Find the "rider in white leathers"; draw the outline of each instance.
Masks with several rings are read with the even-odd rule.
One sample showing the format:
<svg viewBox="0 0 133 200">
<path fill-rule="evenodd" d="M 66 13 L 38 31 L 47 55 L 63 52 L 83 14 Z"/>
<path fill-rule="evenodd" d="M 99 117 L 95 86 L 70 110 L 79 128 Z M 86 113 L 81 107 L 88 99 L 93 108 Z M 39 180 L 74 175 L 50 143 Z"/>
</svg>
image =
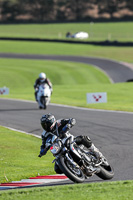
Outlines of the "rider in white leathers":
<svg viewBox="0 0 133 200">
<path fill-rule="evenodd" d="M 34 84 L 35 94 L 35 98 L 37 102 L 37 95 L 39 87 L 42 83 L 46 83 L 49 87 L 51 91 L 51 95 L 53 90 L 52 88 L 52 84 L 48 78 L 46 78 L 46 74 L 44 73 L 40 73 L 39 76 L 39 78 L 37 78 Z"/>
</svg>

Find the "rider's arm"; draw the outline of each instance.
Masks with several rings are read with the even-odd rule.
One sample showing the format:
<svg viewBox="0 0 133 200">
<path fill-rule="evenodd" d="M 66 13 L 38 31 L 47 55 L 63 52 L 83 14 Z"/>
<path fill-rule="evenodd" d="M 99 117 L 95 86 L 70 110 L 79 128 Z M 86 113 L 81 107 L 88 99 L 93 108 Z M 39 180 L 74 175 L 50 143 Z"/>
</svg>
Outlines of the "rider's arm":
<svg viewBox="0 0 133 200">
<path fill-rule="evenodd" d="M 48 78 L 46 78 L 46 83 L 50 86 L 48 87 L 52 88 L 52 84 Z"/>
<path fill-rule="evenodd" d="M 71 119 L 67 119 L 61 120 L 61 124 L 63 127 L 61 131 L 60 130 L 60 135 L 61 137 L 65 137 L 65 133 L 71 128 L 72 128 L 72 125 L 73 127 L 76 123 L 76 120 L 73 118 L 69 118 Z"/>
<path fill-rule="evenodd" d="M 39 79 L 36 79 L 35 83 L 34 84 L 34 89 L 36 89 L 38 87 L 39 83 Z"/>
<path fill-rule="evenodd" d="M 42 144 L 40 148 L 40 152 L 39 157 L 40 157 L 46 154 L 49 148 L 46 147 L 46 141 L 48 137 L 49 137 L 51 133 L 44 131 L 43 130 L 42 137 Z"/>
<path fill-rule="evenodd" d="M 61 121 L 61 122 L 63 126 L 70 125 L 70 128 L 76 124 L 76 120 L 73 118 L 69 118 L 71 119 L 65 119 Z"/>
</svg>

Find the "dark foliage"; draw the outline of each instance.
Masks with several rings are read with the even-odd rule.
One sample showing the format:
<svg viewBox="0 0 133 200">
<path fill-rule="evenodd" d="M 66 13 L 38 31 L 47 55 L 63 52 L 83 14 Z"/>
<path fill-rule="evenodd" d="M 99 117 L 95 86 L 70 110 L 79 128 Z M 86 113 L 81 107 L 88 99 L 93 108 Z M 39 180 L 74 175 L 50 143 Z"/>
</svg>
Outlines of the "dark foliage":
<svg viewBox="0 0 133 200">
<path fill-rule="evenodd" d="M 111 1 L 105 0 L 0 0 L 0 21 L 2 22 L 6 22 L 29 21 L 39 22 L 54 21 L 80 21 L 92 19 L 112 19 L 116 18 L 117 19 L 124 18 L 128 19 L 133 18 L 133 4 L 132 0 L 109 0 Z"/>
</svg>

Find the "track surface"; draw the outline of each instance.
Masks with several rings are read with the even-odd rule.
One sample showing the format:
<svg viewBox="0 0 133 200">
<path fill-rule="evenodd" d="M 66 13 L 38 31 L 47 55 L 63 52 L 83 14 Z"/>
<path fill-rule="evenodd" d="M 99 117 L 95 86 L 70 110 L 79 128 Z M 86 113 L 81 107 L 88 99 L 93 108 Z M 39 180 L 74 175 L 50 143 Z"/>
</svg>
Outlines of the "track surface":
<svg viewBox="0 0 133 200">
<path fill-rule="evenodd" d="M 69 61 L 75 62 L 79 62 L 93 65 L 98 67 L 106 73 L 114 83 L 121 82 L 125 82 L 130 79 L 133 79 L 133 70 L 127 67 L 123 64 L 122 63 L 111 60 L 104 59 L 100 58 L 87 57 L 75 56 L 64 56 L 46 55 L 35 55 L 19 54 L 1 53 L 0 52 L 0 57 L 3 58 L 12 58 L 23 59 L 27 59 L 52 60 Z"/>
<path fill-rule="evenodd" d="M 77 124 L 70 130 L 75 136 L 81 134 L 85 135 L 89 135 L 94 143 L 108 159 L 109 159 L 113 166 L 115 171 L 115 177 L 111 180 L 132 180 L 133 178 L 132 173 L 133 175 L 133 146 L 132 142 L 133 138 L 133 113 L 127 113 L 104 111 L 99 111 L 83 109 L 68 107 L 62 107 L 54 105 L 49 105 L 46 111 L 42 110 L 39 110 L 37 104 L 34 102 L 27 102 L 11 100 L 0 99 L 0 125 L 2 125 L 25 131 L 29 133 L 41 135 L 42 129 L 40 125 L 40 119 L 42 115 L 50 112 L 54 114 L 56 118 L 67 118 L 71 117 L 76 118 Z M 101 181 L 98 177 L 94 176 L 88 180 L 91 181 Z M 38 153 L 40 149 L 38 146 Z"/>
</svg>

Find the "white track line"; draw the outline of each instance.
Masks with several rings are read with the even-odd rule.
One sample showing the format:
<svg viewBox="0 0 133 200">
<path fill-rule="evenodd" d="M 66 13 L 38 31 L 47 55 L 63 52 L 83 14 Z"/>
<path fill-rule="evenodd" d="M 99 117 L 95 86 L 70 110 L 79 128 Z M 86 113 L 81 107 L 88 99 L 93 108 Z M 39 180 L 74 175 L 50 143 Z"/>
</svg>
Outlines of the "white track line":
<svg viewBox="0 0 133 200">
<path fill-rule="evenodd" d="M 13 131 L 24 133 L 28 135 L 30 135 L 38 138 L 41 139 L 41 136 L 38 135 L 25 132 L 18 129 L 16 129 L 9 127 L 1 125 L 0 126 L 3 127 L 4 127 Z"/>
</svg>

